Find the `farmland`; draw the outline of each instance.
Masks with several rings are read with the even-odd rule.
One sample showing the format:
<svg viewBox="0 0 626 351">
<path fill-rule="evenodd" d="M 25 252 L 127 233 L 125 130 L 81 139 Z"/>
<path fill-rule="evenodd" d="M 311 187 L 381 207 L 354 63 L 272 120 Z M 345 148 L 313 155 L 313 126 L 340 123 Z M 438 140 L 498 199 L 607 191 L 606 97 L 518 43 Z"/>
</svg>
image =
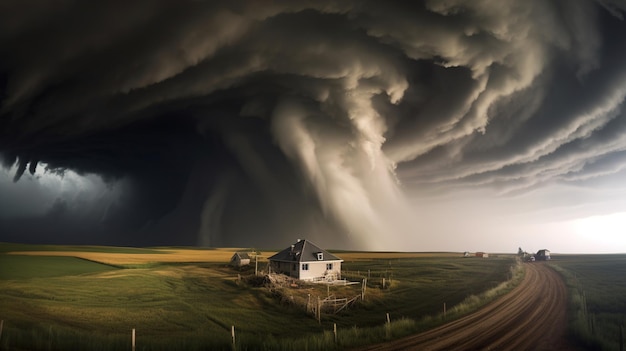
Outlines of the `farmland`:
<svg viewBox="0 0 626 351">
<path fill-rule="evenodd" d="M 552 263 L 564 277 L 567 283 L 570 294 L 569 322 L 570 338 L 584 349 L 609 350 L 620 350 L 620 341 L 624 336 L 620 336 L 620 328 L 624 328 L 626 321 L 626 279 L 626 255 L 560 255 Z"/>
<path fill-rule="evenodd" d="M 357 282 L 368 277 L 368 292 L 364 301 L 337 315 L 323 315 L 320 323 L 301 308 L 283 301 L 266 289 L 242 283 L 237 277 L 254 274 L 254 268 L 236 270 L 225 264 L 236 249 L 140 248 L 37 246 L 2 244 L 0 248 L 0 319 L 4 320 L 4 329 L 0 338 L 0 349 L 130 349 L 130 330 L 136 327 L 138 349 L 231 349 L 231 325 L 236 327 L 238 349 L 290 349 L 304 347 L 311 349 L 327 348 L 333 325 L 338 325 L 340 344 L 354 346 L 368 342 L 374 342 L 426 329 L 443 322 L 442 306 L 448 304 L 448 320 L 474 309 L 496 295 L 484 296 L 513 275 L 516 260 L 511 256 L 493 257 L 488 259 L 464 258 L 459 254 L 370 253 L 342 252 L 337 254 L 344 259 L 344 276 Z M 319 296 L 330 294 L 357 294 L 361 288 L 357 284 L 351 292 L 349 287 L 303 286 L 286 293 Z M 393 336 L 383 326 L 388 312 L 392 321 Z M 260 269 L 266 268 L 265 258 L 275 252 L 261 252 Z"/>
</svg>

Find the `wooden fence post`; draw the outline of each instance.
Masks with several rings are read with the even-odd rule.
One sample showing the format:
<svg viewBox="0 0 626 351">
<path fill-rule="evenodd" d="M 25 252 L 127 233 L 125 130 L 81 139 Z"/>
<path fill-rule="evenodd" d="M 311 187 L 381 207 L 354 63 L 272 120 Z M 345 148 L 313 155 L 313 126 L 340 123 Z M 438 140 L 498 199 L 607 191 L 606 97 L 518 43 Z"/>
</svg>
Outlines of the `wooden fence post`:
<svg viewBox="0 0 626 351">
<path fill-rule="evenodd" d="M 365 279 L 362 280 L 361 293 L 361 300 L 364 301 L 364 289 Z"/>
<path fill-rule="evenodd" d="M 321 323 L 321 300 L 319 296 L 318 295 L 317 304 L 317 315 L 318 323 Z"/>
<path fill-rule="evenodd" d="M 2 335 L 3 327 L 4 320 L 0 320 L 0 340 L 2 339 Z"/>
<path fill-rule="evenodd" d="M 446 308 L 446 304 L 444 301 L 443 306 L 443 316 L 445 320 L 446 318 L 446 311 L 447 313 Z"/>
<path fill-rule="evenodd" d="M 363 302 L 365 299 L 365 295 L 367 287 L 367 278 L 364 278 L 362 282 L 362 287 L 361 298 Z"/>
<path fill-rule="evenodd" d="M 390 338 L 391 336 L 391 331 L 390 318 L 389 313 L 386 313 L 386 338 Z"/>
<path fill-rule="evenodd" d="M 135 328 L 132 329 L 131 343 L 132 347 L 132 351 L 135 351 L 136 349 L 136 335 Z"/>
<path fill-rule="evenodd" d="M 335 322 L 334 325 L 334 329 L 333 327 L 334 335 L 335 345 L 337 342 L 337 327 Z"/>
<path fill-rule="evenodd" d="M 236 350 L 236 343 L 235 332 L 235 328 L 233 324 L 231 327 L 232 344 L 233 350 Z"/>
<path fill-rule="evenodd" d="M 311 295 L 309 292 L 308 296 L 307 305 L 307 312 L 308 314 L 311 310 L 310 301 L 311 303 Z"/>
<path fill-rule="evenodd" d="M 620 347 L 619 349 L 620 351 L 624 351 L 624 347 L 623 330 L 623 325 L 620 325 Z M 1 328 L 0 326 L 0 330 L 1 332 Z"/>
</svg>

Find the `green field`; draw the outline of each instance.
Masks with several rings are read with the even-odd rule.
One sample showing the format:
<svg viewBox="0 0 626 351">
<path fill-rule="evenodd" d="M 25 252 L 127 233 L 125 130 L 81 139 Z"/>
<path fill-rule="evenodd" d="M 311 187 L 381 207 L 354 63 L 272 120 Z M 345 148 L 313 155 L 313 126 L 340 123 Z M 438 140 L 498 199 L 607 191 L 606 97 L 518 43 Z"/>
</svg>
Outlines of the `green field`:
<svg viewBox="0 0 626 351">
<path fill-rule="evenodd" d="M 391 253 L 385 258 L 376 258 L 346 259 L 343 268 L 348 278 L 358 281 L 369 276 L 366 300 L 337 315 L 323 314 L 320 323 L 303 309 L 289 302 L 299 294 L 318 296 L 359 294 L 360 286 L 345 287 L 303 286 L 278 292 L 238 282 L 238 275 L 253 275 L 254 269 L 239 271 L 220 263 L 205 263 L 171 262 L 124 269 L 72 257 L 25 256 L 6 253 L 13 251 L 55 251 L 55 247 L 11 246 L 10 250 L 0 245 L 0 317 L 5 322 L 0 338 L 0 349 L 93 350 L 130 349 L 132 328 L 136 328 L 137 350 L 175 350 L 232 349 L 231 326 L 235 326 L 238 349 L 317 349 L 342 348 L 404 335 L 444 322 L 441 313 L 444 302 L 448 305 L 448 319 L 470 310 L 452 306 L 469 306 L 475 308 L 486 300 L 475 296 L 496 287 L 511 277 L 516 260 L 511 255 L 486 259 L 463 258 L 458 255 L 430 255 L 407 257 Z M 83 251 L 107 252 L 105 247 L 83 247 Z M 58 247 L 59 251 L 81 252 L 80 247 Z M 338 326 L 338 344 L 333 341 L 333 323 Z M 391 326 L 383 326 L 388 312 L 392 321 Z M 123 248 L 122 252 L 139 253 L 131 248 Z M 120 248 L 110 248 L 111 252 L 120 253 Z M 382 277 L 386 282 L 383 290 Z"/>
<path fill-rule="evenodd" d="M 570 293 L 570 339 L 585 349 L 592 350 L 620 350 L 620 326 L 622 330 L 626 324 L 626 255 L 561 255 L 552 261 L 566 279 Z"/>
<path fill-rule="evenodd" d="M 9 255 L 0 255 L 0 276 L 4 280 L 22 279 L 31 278 L 46 278 L 77 275 L 110 271 L 118 268 L 103 264 L 72 257 L 27 256 Z"/>
<path fill-rule="evenodd" d="M 354 273 L 356 269 L 364 278 L 368 269 L 371 273 L 367 283 L 381 288 L 383 276 L 387 283 L 391 278 L 392 288 L 385 290 L 384 296 L 371 311 L 367 310 L 354 311 L 355 319 L 377 320 L 380 324 L 381 317 L 380 312 L 389 312 L 392 316 L 418 319 L 426 315 L 434 315 L 442 311 L 444 302 L 449 307 L 456 305 L 469 296 L 479 294 L 495 287 L 508 278 L 512 268 L 516 264 L 511 257 L 493 257 L 489 259 L 465 258 L 460 255 L 452 257 L 427 257 L 392 259 L 379 259 L 367 261 L 344 262 L 344 276 L 353 280 L 360 280 Z"/>
</svg>

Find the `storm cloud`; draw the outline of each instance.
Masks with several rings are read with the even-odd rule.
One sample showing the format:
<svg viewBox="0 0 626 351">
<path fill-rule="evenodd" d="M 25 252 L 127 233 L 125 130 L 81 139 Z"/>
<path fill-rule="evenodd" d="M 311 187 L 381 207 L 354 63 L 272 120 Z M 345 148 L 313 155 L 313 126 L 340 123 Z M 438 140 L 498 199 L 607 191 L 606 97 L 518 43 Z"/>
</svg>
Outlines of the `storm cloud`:
<svg viewBox="0 0 626 351">
<path fill-rule="evenodd" d="M 518 223 L 546 222 L 548 212 L 560 221 L 626 211 L 623 207 L 598 195 L 607 188 L 625 190 L 619 180 L 626 167 L 626 121 L 622 107 L 626 94 L 625 4 L 617 1 L 451 1 L 402 2 L 384 1 L 197 1 L 171 2 L 67 1 L 60 3 L 6 1 L 0 7 L 0 153 L 4 170 L 0 218 L 0 240 L 17 240 L 145 245 L 172 244 L 215 246 L 278 246 L 302 236 L 327 246 L 375 249 L 464 249 L 456 241 L 467 247 L 480 235 Z M 91 178 L 92 190 L 73 188 L 76 193 L 98 190 L 78 210 L 73 199 L 43 189 L 42 179 L 69 174 Z M 555 194 L 580 194 L 574 200 L 544 201 Z M 497 218 L 503 223 L 490 229 L 479 229 L 484 220 Z M 475 219 L 476 233 L 467 232 Z M 25 210 L 10 210 L 15 202 Z M 502 239 L 493 248 L 509 245 Z M 38 198 L 51 199 L 44 207 Z"/>
</svg>

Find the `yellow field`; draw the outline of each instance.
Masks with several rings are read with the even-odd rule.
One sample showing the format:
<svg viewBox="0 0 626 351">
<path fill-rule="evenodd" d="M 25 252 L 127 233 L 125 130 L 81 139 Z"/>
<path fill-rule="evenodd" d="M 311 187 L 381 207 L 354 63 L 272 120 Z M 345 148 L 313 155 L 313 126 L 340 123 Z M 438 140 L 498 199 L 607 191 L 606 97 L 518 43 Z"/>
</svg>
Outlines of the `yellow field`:
<svg viewBox="0 0 626 351">
<path fill-rule="evenodd" d="M 148 253 L 144 254 L 126 253 L 88 252 L 64 251 L 22 251 L 10 252 L 7 254 L 24 255 L 57 256 L 75 257 L 113 265 L 122 265 L 145 264 L 165 262 L 165 263 L 180 262 L 228 262 L 235 252 L 244 250 L 232 248 L 221 248 L 219 249 L 206 250 L 186 249 L 154 249 L 163 253 Z M 276 252 L 261 252 L 259 259 L 261 260 L 274 254 Z"/>
<path fill-rule="evenodd" d="M 24 255 L 57 256 L 75 257 L 113 265 L 130 265 L 155 263 L 190 262 L 228 262 L 234 253 L 240 251 L 246 251 L 245 249 L 235 248 L 219 248 L 210 250 L 194 249 L 152 249 L 161 253 L 144 253 L 146 254 L 128 253 L 87 252 L 67 251 L 23 251 L 9 252 L 8 254 Z M 342 252 L 335 255 L 346 261 L 381 259 L 418 258 L 439 257 L 459 257 L 461 253 L 452 253 L 438 252 L 434 253 L 386 252 Z M 263 261 L 277 252 L 271 251 L 263 251 L 259 257 L 259 261 Z"/>
</svg>

